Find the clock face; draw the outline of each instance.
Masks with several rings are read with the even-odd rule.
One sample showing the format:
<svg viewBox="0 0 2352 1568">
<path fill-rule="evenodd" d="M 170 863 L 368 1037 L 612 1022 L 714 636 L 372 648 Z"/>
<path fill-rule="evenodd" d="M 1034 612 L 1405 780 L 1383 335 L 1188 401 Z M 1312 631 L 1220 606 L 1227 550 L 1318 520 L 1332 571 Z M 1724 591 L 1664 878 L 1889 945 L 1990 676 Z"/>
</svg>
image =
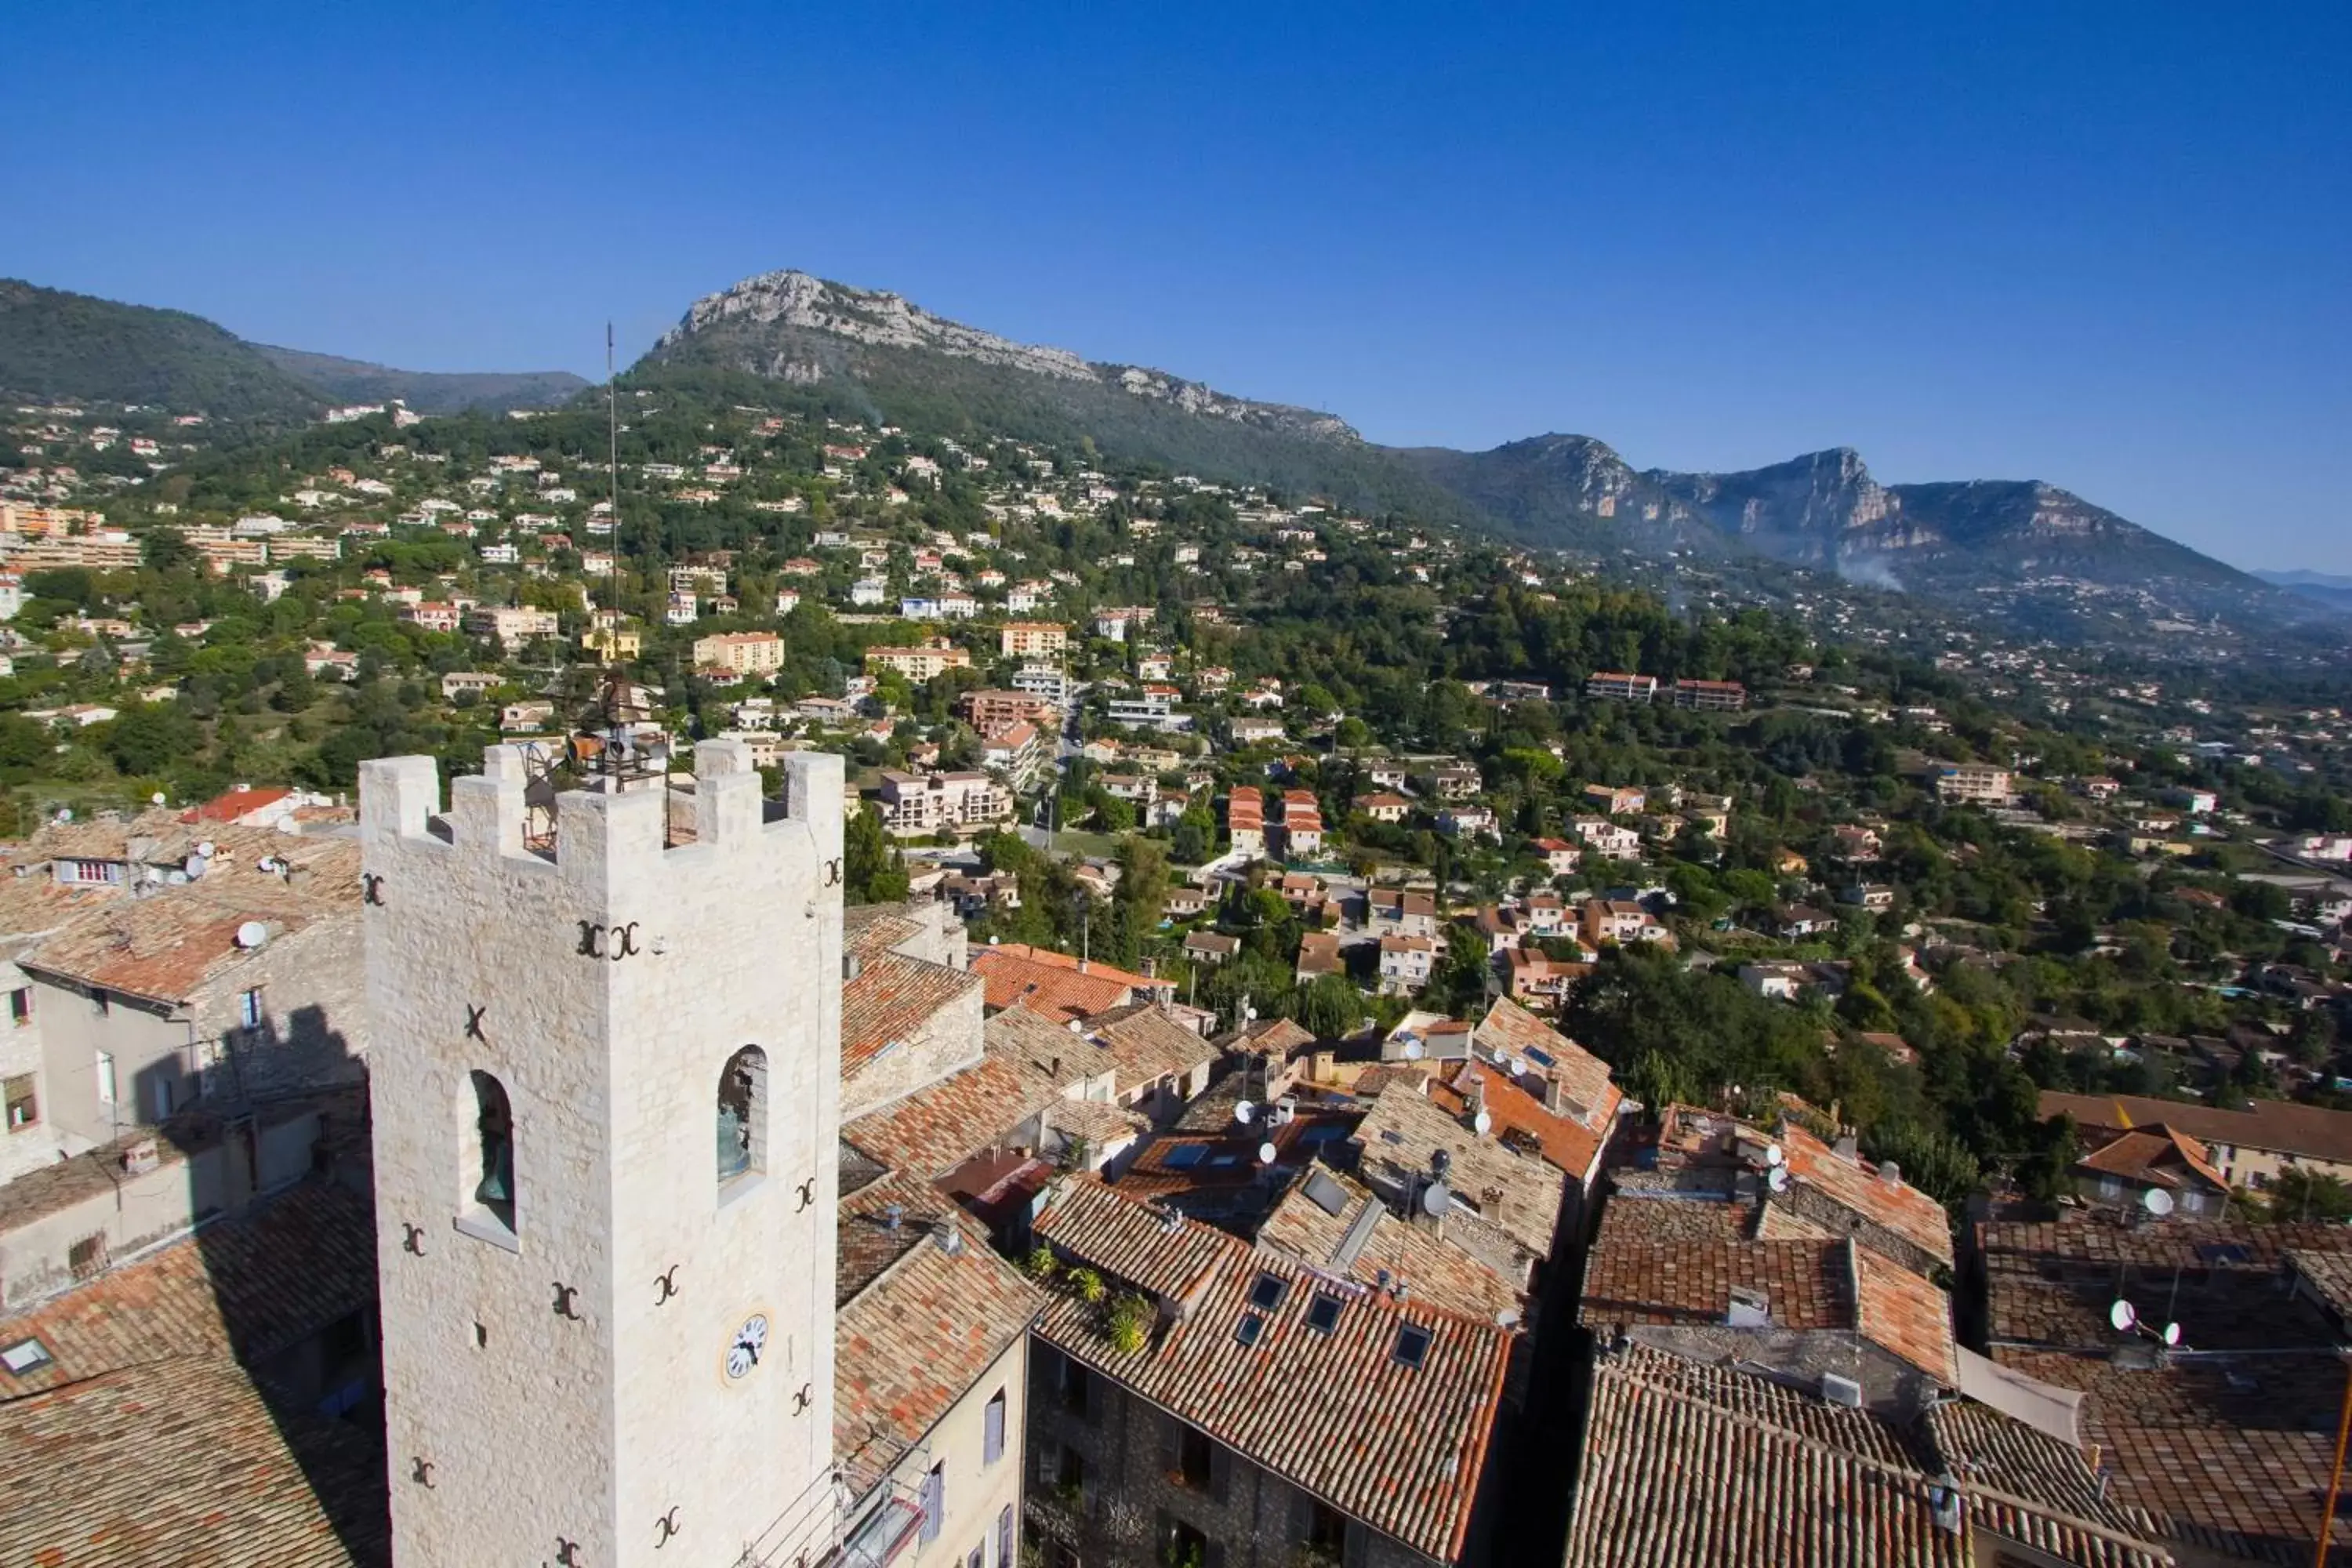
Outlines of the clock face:
<svg viewBox="0 0 2352 1568">
<path fill-rule="evenodd" d="M 766 1315 L 755 1313 L 748 1318 L 734 1333 L 725 1356 L 725 1370 L 730 1380 L 740 1380 L 756 1368 L 767 1342 L 769 1326 Z"/>
</svg>

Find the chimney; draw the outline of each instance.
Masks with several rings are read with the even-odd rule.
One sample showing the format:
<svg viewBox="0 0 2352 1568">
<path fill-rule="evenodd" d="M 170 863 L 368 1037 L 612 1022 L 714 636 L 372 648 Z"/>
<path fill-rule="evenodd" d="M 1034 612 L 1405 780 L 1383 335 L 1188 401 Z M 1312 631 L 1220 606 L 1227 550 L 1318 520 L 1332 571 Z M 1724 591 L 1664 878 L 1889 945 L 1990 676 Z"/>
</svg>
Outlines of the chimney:
<svg viewBox="0 0 2352 1568">
<path fill-rule="evenodd" d="M 1877 1179 L 1889 1189 L 1899 1188 L 1902 1184 L 1902 1173 L 1899 1164 L 1891 1159 L 1880 1163 L 1877 1168 Z"/>
<path fill-rule="evenodd" d="M 853 950 L 844 952 L 842 963 L 842 972 L 845 982 L 856 980 L 862 972 L 862 954 Z"/>
<path fill-rule="evenodd" d="M 1049 1076 L 1058 1080 L 1061 1070 L 1063 1059 L 1061 1056 L 1057 1055 L 1051 1058 L 1049 1068 Z"/>
<path fill-rule="evenodd" d="M 1845 1132 L 1839 1137 L 1833 1146 L 1833 1152 L 1840 1158 L 1849 1163 L 1858 1163 L 1858 1139 L 1854 1133 Z"/>
</svg>

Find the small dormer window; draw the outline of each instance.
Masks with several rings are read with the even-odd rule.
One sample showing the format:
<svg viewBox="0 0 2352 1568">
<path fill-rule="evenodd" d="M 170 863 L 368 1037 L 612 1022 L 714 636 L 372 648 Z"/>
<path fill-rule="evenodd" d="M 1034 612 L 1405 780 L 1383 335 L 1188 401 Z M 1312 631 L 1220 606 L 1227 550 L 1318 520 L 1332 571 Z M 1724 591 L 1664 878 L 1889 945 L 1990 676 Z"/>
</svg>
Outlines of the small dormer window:
<svg viewBox="0 0 2352 1568">
<path fill-rule="evenodd" d="M 1411 1369 L 1418 1371 L 1422 1368 L 1433 1339 L 1432 1331 L 1420 1325 L 1406 1324 L 1400 1327 L 1393 1352 L 1394 1361 Z"/>
</svg>

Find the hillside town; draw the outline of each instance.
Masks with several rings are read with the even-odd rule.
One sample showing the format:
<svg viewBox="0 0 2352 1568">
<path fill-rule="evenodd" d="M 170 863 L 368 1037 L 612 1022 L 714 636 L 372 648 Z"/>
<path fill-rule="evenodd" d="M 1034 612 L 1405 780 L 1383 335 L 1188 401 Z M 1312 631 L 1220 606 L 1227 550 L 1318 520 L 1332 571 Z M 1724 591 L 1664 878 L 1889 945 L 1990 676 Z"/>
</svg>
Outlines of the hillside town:
<svg viewBox="0 0 2352 1568">
<path fill-rule="evenodd" d="M 371 1563 L 473 1538 L 570 1563 L 635 1560 L 732 1504 L 706 1486 L 640 1520 L 543 1519 L 482 1472 L 551 1372 L 504 1360 L 509 1342 L 641 1390 L 666 1375 L 658 1316 L 727 1266 L 784 1276 L 715 1394 L 680 1393 L 680 1422 L 793 1343 L 769 1381 L 830 1422 L 782 1457 L 731 1562 L 1013 1564 L 2243 1564 L 2310 1562 L 2330 1511 L 2352 1316 L 2352 808 L 2341 708 L 1925 622 L 1897 645 L 1704 585 L 1673 608 L 1575 558 L 1296 494 L 1118 465 L 1039 442 L 919 435 L 788 398 L 748 407 L 685 384 L 626 391 L 606 471 L 603 408 L 424 421 L 397 407 L 344 409 L 259 463 L 165 412 L 16 407 L 0 489 L 5 1139 L 0 1139 L 0 1450 L 26 1458 L 0 1535 L 7 1562 Z M 563 1173 L 593 1173 L 627 1268 L 715 1215 L 653 1307 L 571 1254 Z M 696 1056 L 634 1088 L 651 969 Z M 689 1440 L 651 1415 L 576 1462 L 654 1473 Z M 504 1400 L 486 1437 L 433 1396 L 470 1356 Z M 674 1138 L 564 1111 L 567 1087 L 607 1105 L 607 1069 Z M 577 1059 L 499 1032 L 515 1016 L 567 1019 Z M 193 1557 L 182 1543 L 227 1520 L 247 1555 Z M 547 1341 L 576 1321 L 605 1361 Z"/>
</svg>

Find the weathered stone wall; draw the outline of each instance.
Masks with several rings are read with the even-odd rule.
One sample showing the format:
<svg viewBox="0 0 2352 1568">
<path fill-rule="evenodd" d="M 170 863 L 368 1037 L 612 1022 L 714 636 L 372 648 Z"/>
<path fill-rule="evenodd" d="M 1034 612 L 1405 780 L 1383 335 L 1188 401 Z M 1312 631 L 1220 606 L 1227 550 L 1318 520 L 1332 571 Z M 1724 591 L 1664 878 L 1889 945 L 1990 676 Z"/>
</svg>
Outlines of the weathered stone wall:
<svg viewBox="0 0 2352 1568">
<path fill-rule="evenodd" d="M 841 759 L 809 752 L 787 756 L 788 813 L 771 821 L 745 747 L 722 741 L 697 748 L 696 842 L 666 850 L 663 791 L 562 795 L 552 858 L 525 849 L 522 757 L 513 747 L 490 748 L 483 776 L 454 780 L 446 824 L 428 758 L 383 759 L 362 770 L 363 860 L 383 902 L 365 909 L 383 1354 L 395 1556 L 404 1563 L 553 1562 L 567 1541 L 582 1564 L 731 1563 L 749 1542 L 793 1555 L 777 1522 L 788 1515 L 829 1531 L 830 1511 L 807 1510 L 830 1474 L 839 1056 Z M 513 1110 L 515 1230 L 502 1239 L 470 1201 L 478 1169 L 472 1071 L 495 1074 Z M 715 1152 L 721 1068 L 746 1044 L 766 1053 L 760 1168 L 721 1189 Z M 728 1348 L 755 1314 L 768 1325 L 758 1364 L 730 1377 Z"/>
</svg>

